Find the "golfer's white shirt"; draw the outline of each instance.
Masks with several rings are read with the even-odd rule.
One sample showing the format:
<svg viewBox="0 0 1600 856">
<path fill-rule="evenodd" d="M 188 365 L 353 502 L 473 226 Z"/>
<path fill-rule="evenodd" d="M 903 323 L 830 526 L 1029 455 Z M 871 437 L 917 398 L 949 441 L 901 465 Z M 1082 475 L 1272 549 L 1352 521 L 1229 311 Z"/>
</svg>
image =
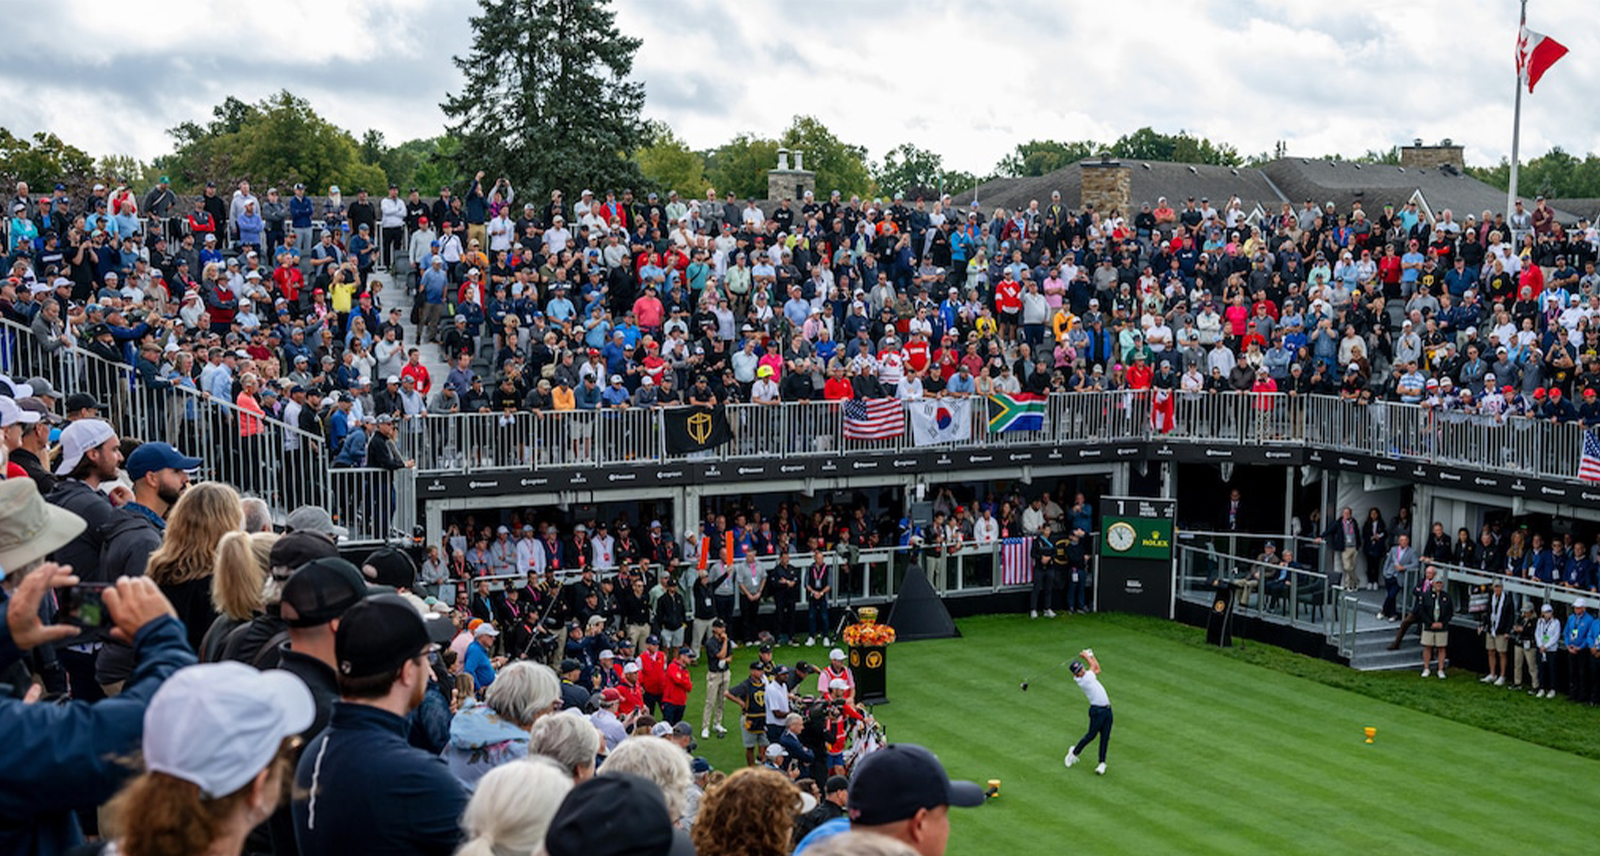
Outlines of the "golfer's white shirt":
<svg viewBox="0 0 1600 856">
<path fill-rule="evenodd" d="M 1082 676 L 1073 676 L 1079 687 L 1084 693 L 1090 705 L 1109 707 L 1110 705 L 1108 694 L 1100 683 L 1096 674 L 1086 670 Z"/>
</svg>

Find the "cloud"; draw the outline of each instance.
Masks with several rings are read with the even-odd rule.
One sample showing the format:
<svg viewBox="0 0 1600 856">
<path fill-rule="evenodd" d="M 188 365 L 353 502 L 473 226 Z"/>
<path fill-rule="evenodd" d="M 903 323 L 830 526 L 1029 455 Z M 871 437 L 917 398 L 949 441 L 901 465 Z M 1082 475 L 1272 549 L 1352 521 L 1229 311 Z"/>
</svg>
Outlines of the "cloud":
<svg viewBox="0 0 1600 856">
<path fill-rule="evenodd" d="M 876 158 L 905 141 L 939 152 L 950 167 L 981 173 L 1027 139 L 1109 140 L 1143 126 L 1200 134 L 1248 153 L 1268 151 L 1280 140 L 1295 154 L 1349 153 L 1447 136 L 1466 146 L 1469 163 L 1492 163 L 1509 153 L 1516 9 L 1498 0 L 1431 0 L 1371 8 L 1268 0 L 1197 0 L 1181 5 L 1140 0 L 1098 5 L 1022 0 L 925 0 L 919 4 L 762 0 L 733 4 L 710 0 L 613 0 L 620 30 L 642 39 L 634 74 L 647 85 L 645 116 L 666 121 L 694 148 L 711 148 L 744 131 L 775 137 L 797 113 L 816 116 L 843 140 L 865 146 Z M 344 5 L 311 0 L 225 6 L 168 0 L 125 0 L 110 17 L 96 0 L 52 0 L 8 21 L 8 50 L 0 54 L 0 124 L 21 135 L 47 129 L 96 154 L 128 153 L 147 159 L 171 149 L 165 129 L 184 121 L 207 121 L 211 107 L 230 95 L 254 102 L 284 87 L 308 99 L 324 117 L 357 133 L 375 127 L 393 141 L 442 133 L 441 101 L 464 81 L 450 57 L 470 52 L 469 18 L 478 6 L 467 0 L 380 0 Z M 1600 70 L 1600 33 L 1588 26 L 1592 8 L 1581 0 L 1544 0 L 1530 23 L 1572 49 L 1524 104 L 1523 153 L 1533 156 L 1556 144 L 1581 155 L 1600 146 L 1600 115 L 1589 108 L 1585 81 Z"/>
</svg>

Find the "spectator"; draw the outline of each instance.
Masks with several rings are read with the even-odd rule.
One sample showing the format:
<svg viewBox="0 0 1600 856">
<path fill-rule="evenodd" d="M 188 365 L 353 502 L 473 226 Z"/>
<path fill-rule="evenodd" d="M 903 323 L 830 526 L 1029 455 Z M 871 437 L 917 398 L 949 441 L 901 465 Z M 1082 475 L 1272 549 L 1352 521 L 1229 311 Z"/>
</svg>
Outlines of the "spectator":
<svg viewBox="0 0 1600 856">
<path fill-rule="evenodd" d="M 1429 677 L 1431 661 L 1436 654 L 1439 664 L 1437 674 L 1440 679 L 1447 677 L 1444 665 L 1449 633 L 1449 625 L 1453 615 L 1453 605 L 1449 597 L 1444 591 L 1444 579 L 1435 576 L 1429 591 L 1422 596 L 1415 609 L 1422 631 L 1423 659 L 1422 677 Z"/>
<path fill-rule="evenodd" d="M 496 767 L 483 776 L 469 801 L 461 822 L 466 839 L 456 856 L 499 856 L 506 853 L 534 853 L 543 847 L 546 833 L 555 814 L 575 784 L 556 762 L 535 756 L 524 763 L 507 764 Z"/>
<path fill-rule="evenodd" d="M 510 761 L 528 757 L 529 734 L 539 719 L 552 711 L 560 698 L 559 678 L 547 666 L 526 661 L 518 661 L 507 666 L 488 689 L 483 703 L 465 699 L 450 723 L 450 744 L 442 754 L 452 772 L 467 790 L 473 791 L 485 773 Z"/>
<path fill-rule="evenodd" d="M 430 671 L 426 659 L 433 646 L 422 618 L 411 604 L 396 595 L 379 595 L 347 609 L 334 636 L 341 700 L 335 704 L 328 728 L 306 747 L 296 771 L 296 787 L 307 792 L 307 799 L 293 806 L 296 836 L 301 854 L 312 856 L 381 850 L 392 853 L 449 853 L 461 839 L 458 821 L 466 804 L 466 793 L 444 765 L 422 751 L 405 745 L 405 716 L 422 701 Z"/>
<path fill-rule="evenodd" d="M 144 772 L 128 783 L 106 809 L 118 831 L 113 851 L 130 856 L 156 856 L 179 852 L 241 853 L 245 848 L 245 839 L 259 820 L 276 810 L 292 772 L 290 758 L 297 744 L 293 736 L 309 725 L 315 711 L 309 690 L 291 677 L 278 672 L 260 672 L 238 663 L 194 665 L 176 672 L 152 695 L 146 717 L 163 726 L 143 733 Z"/>
<path fill-rule="evenodd" d="M 650 781 L 627 772 L 600 777 L 581 783 L 568 794 L 551 820 L 544 842 L 546 856 L 591 856 L 602 853 L 626 853 L 632 856 L 665 856 L 669 854 L 695 852 L 681 832 L 674 831 L 672 815 L 668 811 L 658 787 Z M 618 823 L 617 818 L 627 818 L 627 823 Z"/>
<path fill-rule="evenodd" d="M 676 822 L 685 815 L 687 794 L 691 785 L 691 759 L 687 753 L 664 737 L 637 736 L 624 742 L 608 755 L 605 764 L 598 775 L 602 777 L 630 774 L 654 783 L 659 788 L 669 816 Z"/>
<path fill-rule="evenodd" d="M 160 547 L 149 556 L 147 574 L 173 603 L 187 630 L 191 648 L 198 650 L 205 634 L 218 615 L 210 598 L 216 546 L 226 533 L 240 531 L 242 513 L 237 492 L 223 482 L 204 482 L 185 490 L 170 512 L 167 529 Z"/>
<path fill-rule="evenodd" d="M 721 784 L 708 791 L 703 797 L 692 832 L 695 851 L 700 856 L 786 856 L 791 850 L 793 825 L 800 805 L 799 792 L 791 782 L 778 773 L 765 768 L 748 768 L 736 771 Z"/>
<path fill-rule="evenodd" d="M 576 785 L 594 777 L 596 758 L 600 753 L 603 742 L 601 733 L 578 708 L 564 708 L 560 713 L 540 718 L 530 734 L 528 750 L 530 755 L 548 757 L 557 763 Z M 572 674 L 564 670 L 563 674 Z"/>
</svg>

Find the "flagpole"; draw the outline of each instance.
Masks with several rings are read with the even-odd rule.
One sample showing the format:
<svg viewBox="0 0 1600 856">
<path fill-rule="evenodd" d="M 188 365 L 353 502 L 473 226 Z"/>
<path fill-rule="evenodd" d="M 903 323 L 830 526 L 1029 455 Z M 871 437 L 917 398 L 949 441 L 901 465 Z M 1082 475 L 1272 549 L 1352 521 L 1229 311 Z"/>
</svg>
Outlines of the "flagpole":
<svg viewBox="0 0 1600 856">
<path fill-rule="evenodd" d="M 1513 211 L 1518 187 L 1518 170 L 1520 131 L 1520 111 L 1522 91 L 1522 79 L 1521 40 L 1525 29 L 1527 0 L 1521 0 L 1521 10 L 1518 37 L 1518 54 L 1514 108 L 1514 117 L 1507 202 L 1505 211 L 1508 222 Z"/>
</svg>

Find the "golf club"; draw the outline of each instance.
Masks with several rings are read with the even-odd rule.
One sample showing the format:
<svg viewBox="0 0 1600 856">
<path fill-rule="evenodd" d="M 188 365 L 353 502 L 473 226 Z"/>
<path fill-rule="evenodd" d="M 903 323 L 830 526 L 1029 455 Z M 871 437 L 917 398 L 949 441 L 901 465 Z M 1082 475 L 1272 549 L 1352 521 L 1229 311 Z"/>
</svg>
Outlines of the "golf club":
<svg viewBox="0 0 1600 856">
<path fill-rule="evenodd" d="M 1072 661 L 1072 657 L 1062 661 L 1049 669 L 1035 675 L 1036 678 L 1065 666 Z M 1030 682 L 1033 678 L 1022 680 L 1019 688 L 1023 691 L 1027 691 Z"/>
</svg>

